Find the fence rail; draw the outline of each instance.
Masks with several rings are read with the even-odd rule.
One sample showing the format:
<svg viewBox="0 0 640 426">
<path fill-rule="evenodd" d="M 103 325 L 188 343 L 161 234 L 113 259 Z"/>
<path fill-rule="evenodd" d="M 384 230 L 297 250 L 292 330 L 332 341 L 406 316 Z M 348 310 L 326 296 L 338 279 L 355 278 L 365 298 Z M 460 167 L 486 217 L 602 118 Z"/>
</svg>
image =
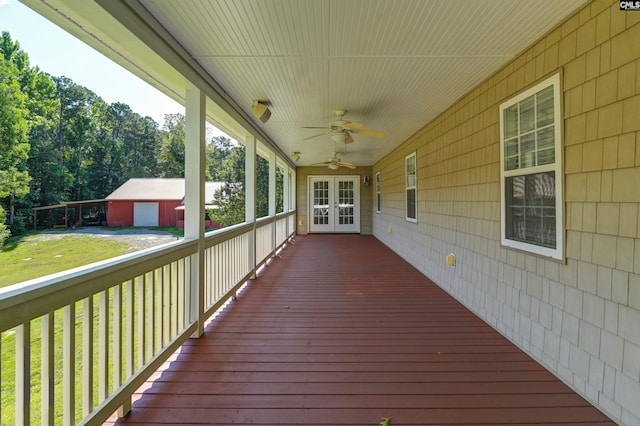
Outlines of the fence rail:
<svg viewBox="0 0 640 426">
<path fill-rule="evenodd" d="M 197 325 L 209 317 L 237 291 L 295 232 L 295 211 L 247 224 L 242 224 L 205 234 L 204 254 L 200 257 L 198 240 L 175 242 L 25 282 L 0 290 L 0 361 L 0 387 L 2 394 L 0 405 L 0 424 L 100 424 L 116 411 L 122 415 L 130 410 L 132 394 L 189 338 L 197 331 Z M 199 262 L 204 266 L 203 287 L 193 278 Z M 205 300 L 203 313 L 198 310 L 198 298 Z M 200 288 L 204 288 L 204 294 L 198 294 Z"/>
</svg>

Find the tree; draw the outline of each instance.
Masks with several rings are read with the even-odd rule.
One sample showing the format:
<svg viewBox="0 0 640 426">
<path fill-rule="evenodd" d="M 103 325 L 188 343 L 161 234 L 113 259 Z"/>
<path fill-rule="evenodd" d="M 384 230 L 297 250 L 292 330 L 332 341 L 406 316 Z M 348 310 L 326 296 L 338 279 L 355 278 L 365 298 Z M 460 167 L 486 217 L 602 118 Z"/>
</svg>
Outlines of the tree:
<svg viewBox="0 0 640 426">
<path fill-rule="evenodd" d="M 0 199 L 9 197 L 9 223 L 13 224 L 15 215 L 14 204 L 15 197 L 28 194 L 30 177 L 26 165 L 30 146 L 27 139 L 29 128 L 27 118 L 29 114 L 27 107 L 27 98 L 21 87 L 21 71 L 28 63 L 28 59 L 24 53 L 19 50 L 19 44 L 12 42 L 8 33 L 3 32 L 0 41 Z M 4 219 L 0 224 L 5 224 Z"/>
<path fill-rule="evenodd" d="M 206 147 L 206 151 L 207 179 L 213 181 L 219 182 L 224 181 L 230 182 L 229 177 L 223 175 L 229 171 L 225 171 L 225 164 L 233 151 L 234 144 L 231 139 L 223 136 L 217 136 L 212 138 L 210 143 Z"/>
<path fill-rule="evenodd" d="M 216 192 L 214 202 L 218 205 L 218 209 L 213 213 L 212 219 L 224 226 L 229 226 L 234 224 L 243 223 L 245 220 L 245 149 L 241 146 L 235 146 L 230 143 L 225 142 L 214 146 L 225 152 L 219 154 L 219 158 L 224 159 L 216 169 L 217 180 L 225 183 L 221 189 Z"/>
<path fill-rule="evenodd" d="M 181 114 L 166 114 L 165 121 L 161 138 L 160 153 L 159 152 L 158 164 L 160 172 L 160 177 L 169 178 L 184 178 L 185 146 L 185 117 Z"/>
</svg>

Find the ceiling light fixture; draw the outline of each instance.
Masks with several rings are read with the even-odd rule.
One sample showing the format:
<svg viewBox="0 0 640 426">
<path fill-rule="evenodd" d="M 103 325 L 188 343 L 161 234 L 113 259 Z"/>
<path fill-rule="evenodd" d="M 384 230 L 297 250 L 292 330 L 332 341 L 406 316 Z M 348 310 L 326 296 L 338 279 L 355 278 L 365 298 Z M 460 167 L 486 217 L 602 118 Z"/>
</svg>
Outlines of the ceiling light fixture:
<svg viewBox="0 0 640 426">
<path fill-rule="evenodd" d="M 347 139 L 348 136 L 346 132 L 333 132 L 331 136 L 332 140 L 337 143 L 345 143 Z"/>
<path fill-rule="evenodd" d="M 300 152 L 299 152 L 296 151 L 291 153 L 291 159 L 295 162 L 297 162 L 299 160 L 300 156 Z"/>
<path fill-rule="evenodd" d="M 257 100 L 254 100 L 251 107 L 251 110 L 254 116 L 260 120 L 263 124 L 267 122 L 271 116 L 271 112 L 267 106 L 263 103 Z"/>
</svg>

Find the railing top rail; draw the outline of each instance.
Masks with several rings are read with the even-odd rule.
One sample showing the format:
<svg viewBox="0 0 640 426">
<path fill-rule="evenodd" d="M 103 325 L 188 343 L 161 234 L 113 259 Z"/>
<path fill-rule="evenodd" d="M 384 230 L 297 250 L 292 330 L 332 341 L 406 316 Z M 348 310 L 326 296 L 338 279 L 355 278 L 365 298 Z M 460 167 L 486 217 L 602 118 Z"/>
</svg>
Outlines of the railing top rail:
<svg viewBox="0 0 640 426">
<path fill-rule="evenodd" d="M 181 240 L 113 258 L 23 282 L 0 289 L 0 331 L 4 331 L 24 322 L 60 308 L 68 304 L 71 295 L 75 301 L 99 292 L 172 262 L 197 252 L 198 240 Z M 254 223 L 241 223 L 205 234 L 205 246 L 210 247 L 253 230 Z M 260 228 L 276 222 L 280 219 L 296 214 L 294 210 L 258 219 L 255 225 Z"/>
<path fill-rule="evenodd" d="M 65 306 L 69 303 L 71 293 L 76 301 L 109 288 L 118 283 L 128 280 L 181 258 L 191 255 L 197 251 L 197 241 L 182 240 L 101 261 L 30 280 L 0 289 L 0 331 L 4 331 L 24 322 Z"/>
</svg>

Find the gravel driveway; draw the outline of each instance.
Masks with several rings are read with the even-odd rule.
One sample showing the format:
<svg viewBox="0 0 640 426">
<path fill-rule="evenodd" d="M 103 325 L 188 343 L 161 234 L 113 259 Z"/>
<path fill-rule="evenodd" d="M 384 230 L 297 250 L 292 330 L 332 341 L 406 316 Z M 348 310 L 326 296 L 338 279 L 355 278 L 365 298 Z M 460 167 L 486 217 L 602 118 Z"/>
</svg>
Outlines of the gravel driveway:
<svg viewBox="0 0 640 426">
<path fill-rule="evenodd" d="M 107 228 L 99 227 L 84 227 L 79 229 L 69 229 L 62 231 L 44 231 L 36 238 L 41 239 L 50 239 L 61 238 L 67 235 L 88 235 L 97 238 L 110 238 L 125 242 L 131 246 L 133 251 L 139 250 L 178 240 L 180 238 L 166 232 L 150 230 L 145 228 L 133 229 L 112 230 Z"/>
</svg>

